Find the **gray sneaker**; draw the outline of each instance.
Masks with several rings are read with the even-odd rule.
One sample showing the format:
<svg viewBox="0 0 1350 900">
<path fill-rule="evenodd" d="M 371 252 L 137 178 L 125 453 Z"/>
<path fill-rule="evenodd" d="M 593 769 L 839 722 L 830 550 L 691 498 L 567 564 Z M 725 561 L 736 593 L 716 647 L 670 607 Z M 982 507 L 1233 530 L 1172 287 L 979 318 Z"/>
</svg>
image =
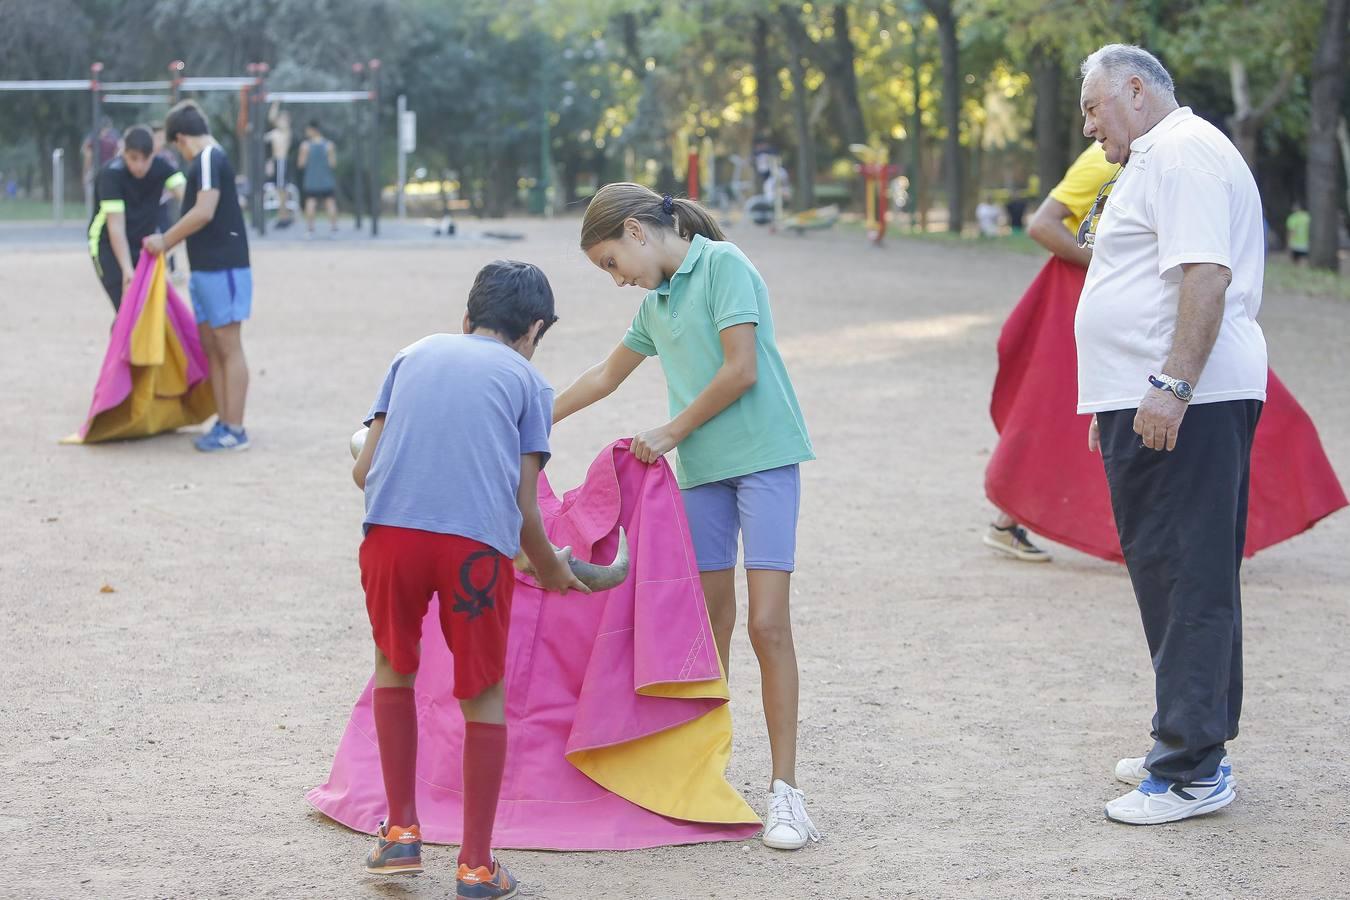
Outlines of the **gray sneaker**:
<svg viewBox="0 0 1350 900">
<path fill-rule="evenodd" d="M 1036 562 L 1048 562 L 1052 559 L 1051 555 L 1031 542 L 1024 528 L 1015 523 L 1004 529 L 992 523 L 982 538 L 983 543 L 999 552 L 1021 561 Z"/>
</svg>

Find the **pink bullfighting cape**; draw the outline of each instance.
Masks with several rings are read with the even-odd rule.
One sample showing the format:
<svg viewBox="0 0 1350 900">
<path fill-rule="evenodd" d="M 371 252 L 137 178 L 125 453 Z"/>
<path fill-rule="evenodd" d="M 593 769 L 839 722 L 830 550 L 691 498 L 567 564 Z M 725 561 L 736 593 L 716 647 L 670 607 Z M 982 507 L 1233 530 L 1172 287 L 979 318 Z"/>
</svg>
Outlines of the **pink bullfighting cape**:
<svg viewBox="0 0 1350 900">
<path fill-rule="evenodd" d="M 194 316 L 167 281 L 163 256 L 143 252 L 117 314 L 85 424 L 77 433 L 64 439 L 62 443 L 86 443 L 149 436 L 202 422 L 216 412 L 208 378 L 208 362 L 200 344 Z"/>
<path fill-rule="evenodd" d="M 667 463 L 644 465 L 628 453 L 626 439 L 607 447 L 592 464 L 583 484 L 559 499 L 541 474 L 538 497 L 549 537 L 556 546 L 571 546 L 578 558 L 607 565 L 616 555 L 618 527 L 627 531 L 631 551 L 630 575 L 619 587 L 587 596 L 546 594 L 528 576 L 517 573 L 506 669 L 507 758 L 494 835 L 495 847 L 566 850 L 617 850 L 747 838 L 759 829 L 759 818 L 724 778 L 731 747 L 729 697 L 710 628 L 679 490 Z M 461 842 L 463 717 L 452 694 L 453 663 L 439 632 L 436 599 L 424 619 L 423 655 L 416 686 L 419 723 L 417 803 L 424 839 L 438 843 Z M 312 806 L 353 829 L 373 834 L 386 809 L 372 709 L 372 685 L 368 683 L 341 738 L 328 781 L 306 795 Z"/>
<path fill-rule="evenodd" d="M 1073 322 L 1087 270 L 1052 256 L 1006 321 L 998 342 L 999 367 L 991 402 L 991 416 L 1000 436 L 986 471 L 986 494 L 993 504 L 1038 534 L 1096 556 L 1118 562 L 1123 561 L 1101 458 L 1087 450 L 1088 415 L 1076 415 L 1076 355 Z M 1322 518 L 1347 505 L 1347 499 L 1325 453 L 1312 420 L 1272 370 L 1268 374 L 1267 396 L 1255 435 L 1252 453 L 1245 555 L 1249 556 L 1309 529 Z"/>
</svg>

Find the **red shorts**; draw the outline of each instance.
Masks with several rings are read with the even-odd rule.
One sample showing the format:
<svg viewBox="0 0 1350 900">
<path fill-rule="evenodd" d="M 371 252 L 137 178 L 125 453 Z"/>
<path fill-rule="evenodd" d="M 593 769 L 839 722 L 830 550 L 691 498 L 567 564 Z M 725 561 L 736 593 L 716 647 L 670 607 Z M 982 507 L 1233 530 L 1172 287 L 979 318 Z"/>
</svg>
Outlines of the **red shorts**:
<svg viewBox="0 0 1350 900">
<path fill-rule="evenodd" d="M 514 576 L 512 561 L 491 547 L 465 537 L 404 528 L 374 525 L 370 527 L 358 552 L 363 586 L 375 644 L 399 673 L 408 674 L 418 671 L 422 625 L 433 593 L 439 593 L 441 630 L 454 659 L 454 696 L 461 699 L 472 698 L 503 679 Z"/>
</svg>

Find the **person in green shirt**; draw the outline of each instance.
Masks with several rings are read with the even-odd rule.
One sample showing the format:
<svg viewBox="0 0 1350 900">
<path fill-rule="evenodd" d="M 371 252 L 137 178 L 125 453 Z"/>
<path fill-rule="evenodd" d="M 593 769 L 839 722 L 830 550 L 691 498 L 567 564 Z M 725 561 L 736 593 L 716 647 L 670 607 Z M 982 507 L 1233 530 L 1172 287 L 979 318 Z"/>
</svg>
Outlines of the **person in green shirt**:
<svg viewBox="0 0 1350 900">
<path fill-rule="evenodd" d="M 791 851 L 819 839 L 795 776 L 799 679 L 789 612 L 790 576 L 795 564 L 795 537 L 800 495 L 798 464 L 815 458 L 804 420 L 776 342 L 767 288 L 757 270 L 735 245 L 725 241 L 715 219 L 696 202 L 659 194 L 637 184 L 617 183 L 604 186 L 592 199 L 583 218 L 581 245 L 591 262 L 611 276 L 618 287 L 640 286 L 647 292 L 624 338 L 605 360 L 588 370 L 555 399 L 554 423 L 611 394 L 647 357 L 659 356 L 667 382 L 670 422 L 635 435 L 629 449 L 641 462 L 652 463 L 678 447 L 676 468 L 712 626 L 724 673 L 729 671 L 728 656 L 736 612 L 734 577 L 738 534 L 744 547 L 749 595 L 749 635 L 760 666 L 773 769 L 769 784 L 764 844 Z"/>
<path fill-rule="evenodd" d="M 1287 244 L 1292 261 L 1297 264 L 1306 258 L 1309 250 L 1310 220 L 1310 214 L 1300 203 L 1294 202 L 1292 211 L 1286 220 L 1287 238 Z"/>
</svg>

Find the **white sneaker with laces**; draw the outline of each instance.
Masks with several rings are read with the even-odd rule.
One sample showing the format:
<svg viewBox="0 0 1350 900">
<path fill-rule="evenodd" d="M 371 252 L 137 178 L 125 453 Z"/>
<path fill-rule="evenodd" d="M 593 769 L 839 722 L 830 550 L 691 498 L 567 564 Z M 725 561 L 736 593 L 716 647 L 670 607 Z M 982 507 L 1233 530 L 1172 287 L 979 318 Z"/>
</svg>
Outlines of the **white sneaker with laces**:
<svg viewBox="0 0 1350 900">
<path fill-rule="evenodd" d="M 762 841 L 764 845 L 774 849 L 787 850 L 801 849 L 809 841 L 820 841 L 821 835 L 806 813 L 804 792 L 776 778 L 772 784 L 767 806 L 767 813 Z"/>
<path fill-rule="evenodd" d="M 1147 757 L 1127 758 L 1119 760 L 1115 768 L 1115 777 L 1125 783 L 1135 785 L 1142 783 L 1150 774 L 1144 764 Z M 1227 779 L 1231 785 L 1236 786 L 1237 780 L 1233 772 L 1230 758 L 1226 754 L 1219 763 L 1219 770 Z"/>
<path fill-rule="evenodd" d="M 1105 809 L 1106 818 L 1125 824 L 1148 825 L 1168 823 L 1210 813 L 1229 805 L 1236 797 L 1233 786 L 1220 771 L 1209 778 L 1184 785 L 1171 783 L 1150 775 L 1134 790 L 1107 803 Z"/>
</svg>

